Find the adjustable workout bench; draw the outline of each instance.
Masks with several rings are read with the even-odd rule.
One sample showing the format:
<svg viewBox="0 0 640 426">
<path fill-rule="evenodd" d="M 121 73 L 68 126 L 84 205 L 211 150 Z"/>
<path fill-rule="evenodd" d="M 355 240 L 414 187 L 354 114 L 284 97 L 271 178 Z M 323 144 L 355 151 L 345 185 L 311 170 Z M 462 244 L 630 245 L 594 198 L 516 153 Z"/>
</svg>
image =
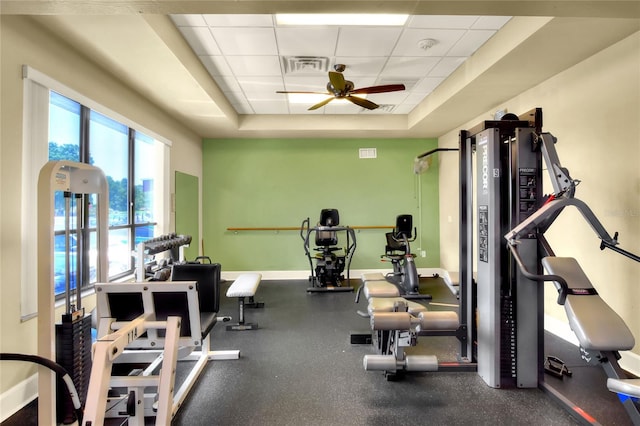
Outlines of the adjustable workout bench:
<svg viewBox="0 0 640 426">
<path fill-rule="evenodd" d="M 640 379 L 628 379 L 618 364 L 619 351 L 632 349 L 635 344 L 635 340 L 631 332 L 620 316 L 613 311 L 599 295 L 578 263 L 574 258 L 566 257 L 546 257 L 541 260 L 544 268 L 549 273 L 563 278 L 567 285 L 567 295 L 563 305 L 571 328 L 578 339 L 582 353 L 582 357 L 588 362 L 592 361 L 602 366 L 607 374 L 608 378 L 607 383 L 608 389 L 618 394 L 625 408 L 635 424 L 640 424 L 640 414 L 634 406 L 633 398 L 640 398 Z M 591 353 L 596 353 L 593 359 Z"/>
</svg>

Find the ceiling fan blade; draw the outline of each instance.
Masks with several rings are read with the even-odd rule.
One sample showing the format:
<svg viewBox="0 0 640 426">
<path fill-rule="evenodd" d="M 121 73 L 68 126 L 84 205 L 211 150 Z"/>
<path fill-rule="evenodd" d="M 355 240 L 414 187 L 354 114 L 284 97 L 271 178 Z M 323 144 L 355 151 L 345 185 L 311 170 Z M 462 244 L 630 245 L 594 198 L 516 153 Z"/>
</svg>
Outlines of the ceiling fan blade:
<svg viewBox="0 0 640 426">
<path fill-rule="evenodd" d="M 367 87 L 355 89 L 350 91 L 350 94 L 365 94 L 382 93 L 405 90 L 404 84 L 391 84 L 387 85 L 383 85 Z"/>
<path fill-rule="evenodd" d="M 324 106 L 334 99 L 336 98 L 332 96 L 308 108 L 308 110 L 314 110 Z"/>
<path fill-rule="evenodd" d="M 331 71 L 329 71 L 329 78 L 330 82 L 334 89 L 335 89 L 340 92 L 344 90 L 346 86 L 346 82 L 343 74 L 339 72 Z"/>
<path fill-rule="evenodd" d="M 354 96 L 349 95 L 345 97 L 345 98 L 351 102 L 362 107 L 366 109 L 372 110 L 377 108 L 380 106 L 379 105 L 373 102 L 366 99 Z"/>
</svg>

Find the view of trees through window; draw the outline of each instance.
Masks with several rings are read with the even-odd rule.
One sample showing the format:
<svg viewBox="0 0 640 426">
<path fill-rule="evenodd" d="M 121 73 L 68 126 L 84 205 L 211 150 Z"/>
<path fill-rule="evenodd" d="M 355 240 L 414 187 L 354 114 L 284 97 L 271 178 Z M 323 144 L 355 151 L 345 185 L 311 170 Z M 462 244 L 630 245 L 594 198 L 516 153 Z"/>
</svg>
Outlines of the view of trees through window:
<svg viewBox="0 0 640 426">
<path fill-rule="evenodd" d="M 108 225 L 109 257 L 108 274 L 111 279 L 132 273 L 134 266 L 133 252 L 136 244 L 153 237 L 156 223 L 153 190 L 158 171 L 156 155 L 158 141 L 146 135 L 57 93 L 51 91 L 49 115 L 49 160 L 67 160 L 87 163 L 99 168 L 105 173 L 109 188 L 109 210 Z M 83 201 L 70 200 L 67 208 L 63 192 L 56 192 L 55 197 L 55 210 L 54 275 L 56 295 L 64 293 L 66 285 L 66 260 L 68 251 L 70 263 L 70 288 L 74 290 L 78 276 L 82 278 L 82 287 L 94 283 L 97 277 L 96 195 L 85 196 Z M 79 208 L 81 212 L 81 232 L 77 233 L 76 214 Z M 82 273 L 75 270 L 77 256 L 82 256 Z M 70 229 L 68 243 L 65 233 L 66 226 Z M 77 247 L 83 247 L 82 253 L 77 253 Z M 82 244 L 77 243 L 81 237 Z"/>
</svg>

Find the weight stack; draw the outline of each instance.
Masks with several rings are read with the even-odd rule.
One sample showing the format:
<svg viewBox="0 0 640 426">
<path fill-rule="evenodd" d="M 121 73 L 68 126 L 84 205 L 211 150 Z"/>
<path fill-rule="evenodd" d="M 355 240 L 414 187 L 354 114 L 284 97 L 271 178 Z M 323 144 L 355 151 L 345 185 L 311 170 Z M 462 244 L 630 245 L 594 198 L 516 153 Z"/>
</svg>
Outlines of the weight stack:
<svg viewBox="0 0 640 426">
<path fill-rule="evenodd" d="M 501 300 L 502 304 L 501 309 L 501 344 L 500 357 L 501 387 L 514 387 L 516 383 L 516 362 L 517 358 L 516 349 L 516 329 L 514 307 L 513 299 L 508 296 L 502 296 Z"/>
<path fill-rule="evenodd" d="M 91 371 L 91 349 L 92 345 L 91 326 L 91 315 L 84 315 L 80 312 L 72 314 L 65 314 L 62 318 L 62 323 L 56 325 L 56 362 L 62 366 L 69 374 L 76 388 L 81 404 L 85 404 Z M 68 424 L 71 419 L 65 418 L 65 412 L 73 415 L 74 411 L 71 401 L 67 398 L 68 390 L 60 378 L 57 382 L 57 399 L 56 403 L 58 423 Z"/>
</svg>

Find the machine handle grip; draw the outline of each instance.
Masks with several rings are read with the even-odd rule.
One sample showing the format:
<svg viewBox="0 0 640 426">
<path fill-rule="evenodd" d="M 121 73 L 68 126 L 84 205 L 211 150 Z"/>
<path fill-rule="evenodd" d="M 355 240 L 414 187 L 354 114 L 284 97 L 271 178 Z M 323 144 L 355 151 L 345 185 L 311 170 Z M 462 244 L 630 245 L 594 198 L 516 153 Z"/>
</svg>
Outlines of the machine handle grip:
<svg viewBox="0 0 640 426">
<path fill-rule="evenodd" d="M 638 262 L 640 262 L 640 256 L 634 254 L 628 251 L 621 248 L 617 247 L 618 232 L 615 232 L 614 236 L 612 241 L 608 241 L 603 239 L 601 240 L 600 249 L 603 250 L 606 248 L 608 248 L 629 258 Z"/>
<path fill-rule="evenodd" d="M 534 274 L 528 271 L 521 258 L 515 244 L 509 243 L 507 246 L 511 252 L 513 257 L 522 273 L 528 279 L 536 281 L 554 281 L 560 286 L 557 303 L 564 306 L 569 289 L 568 285 L 565 279 L 558 275 L 544 275 Z"/>
</svg>

